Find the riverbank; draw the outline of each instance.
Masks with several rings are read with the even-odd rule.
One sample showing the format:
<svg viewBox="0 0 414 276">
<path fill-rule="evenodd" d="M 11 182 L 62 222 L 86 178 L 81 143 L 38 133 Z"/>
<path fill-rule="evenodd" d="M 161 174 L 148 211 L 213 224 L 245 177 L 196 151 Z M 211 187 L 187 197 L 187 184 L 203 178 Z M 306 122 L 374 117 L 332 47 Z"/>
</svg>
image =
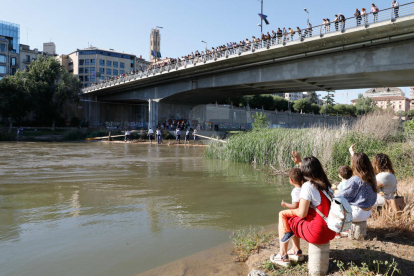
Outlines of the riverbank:
<svg viewBox="0 0 414 276">
<path fill-rule="evenodd" d="M 414 270 L 414 232 L 414 220 L 413 216 L 414 212 L 414 178 L 410 178 L 399 182 L 398 187 L 400 195 L 404 196 L 407 206 L 401 215 L 386 213 L 379 214 L 376 210 L 367 221 L 368 228 L 366 239 L 355 240 L 351 240 L 346 237 L 332 240 L 330 246 L 330 258 L 329 275 L 378 275 L 378 274 L 389 275 L 393 272 L 394 268 L 400 270 L 402 275 L 411 275 Z M 246 262 L 249 270 L 257 269 L 265 271 L 270 275 L 306 275 L 306 263 L 296 265 L 288 269 L 275 266 L 268 261 L 271 254 L 279 251 L 279 243 L 277 238 L 274 238 L 269 245 L 261 249 L 259 254 L 253 253 Z M 301 240 L 302 251 L 307 254 L 308 245 L 305 241 Z"/>
</svg>

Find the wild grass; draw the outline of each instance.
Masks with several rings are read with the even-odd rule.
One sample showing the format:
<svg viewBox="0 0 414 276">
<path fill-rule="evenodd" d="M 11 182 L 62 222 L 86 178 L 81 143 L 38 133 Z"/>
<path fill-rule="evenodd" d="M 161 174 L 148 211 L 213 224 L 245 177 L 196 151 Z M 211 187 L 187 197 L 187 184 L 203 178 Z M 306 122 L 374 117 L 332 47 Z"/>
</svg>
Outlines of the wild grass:
<svg viewBox="0 0 414 276">
<path fill-rule="evenodd" d="M 348 149 L 352 144 L 357 143 L 356 152 L 364 152 L 371 158 L 378 153 L 385 153 L 389 155 L 397 169 L 397 177 L 401 178 L 414 176 L 414 150 L 411 139 L 406 134 L 399 121 L 394 119 L 392 114 L 385 112 L 374 112 L 358 119 L 351 127 L 344 125 L 340 128 L 332 129 L 317 127 L 302 129 L 270 129 L 266 128 L 233 135 L 227 141 L 225 146 L 212 141 L 204 154 L 209 157 L 239 162 L 264 164 L 270 165 L 280 171 L 286 171 L 295 165 L 291 160 L 291 151 L 300 151 L 303 157 L 314 155 L 321 161 L 329 177 L 333 180 L 338 180 L 337 169 L 340 165 L 350 165 L 350 157 Z"/>
<path fill-rule="evenodd" d="M 243 229 L 235 231 L 232 236 L 230 236 L 232 242 L 234 247 L 234 252 L 236 255 L 236 261 L 246 261 L 249 256 L 253 252 L 259 253 L 260 249 L 264 247 L 269 245 L 269 244 L 275 236 L 273 232 L 266 234 L 263 228 L 258 229 L 251 227 L 247 230 Z"/>
<path fill-rule="evenodd" d="M 403 234 L 414 234 L 414 178 L 410 178 L 403 181 L 398 182 L 398 191 L 399 195 L 403 196 L 406 204 L 406 206 L 402 212 L 391 212 L 384 209 L 380 210 L 374 209 L 370 217 L 367 222 L 370 228 L 376 230 L 385 231 L 387 236 L 395 236 Z"/>
</svg>

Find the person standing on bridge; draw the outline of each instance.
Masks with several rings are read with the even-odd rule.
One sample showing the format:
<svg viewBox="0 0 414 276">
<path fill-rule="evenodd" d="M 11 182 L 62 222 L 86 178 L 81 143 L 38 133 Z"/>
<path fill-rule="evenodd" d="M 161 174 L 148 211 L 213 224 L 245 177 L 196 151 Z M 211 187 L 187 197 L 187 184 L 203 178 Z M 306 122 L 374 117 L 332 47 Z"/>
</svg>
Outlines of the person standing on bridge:
<svg viewBox="0 0 414 276">
<path fill-rule="evenodd" d="M 309 37 L 312 37 L 313 29 L 312 30 L 312 25 L 309 21 L 308 24 L 309 25 L 307 25 L 309 33 Z"/>
<path fill-rule="evenodd" d="M 288 37 L 288 33 L 285 27 L 283 29 L 283 43 L 285 43 Z"/>
<path fill-rule="evenodd" d="M 371 12 L 373 15 L 374 19 L 374 23 L 378 21 L 378 16 L 379 8 L 373 3 L 372 5 Z"/>
<path fill-rule="evenodd" d="M 344 32 L 345 30 L 345 23 L 346 19 L 345 16 L 340 13 L 339 14 L 339 21 L 341 24 L 341 32 Z"/>
<path fill-rule="evenodd" d="M 399 17 L 399 2 L 398 2 L 394 0 L 392 3 L 392 7 L 394 10 L 394 15 L 395 19 Z"/>
<path fill-rule="evenodd" d="M 361 18 L 362 20 L 361 15 L 361 13 L 358 9 L 358 7 L 355 11 L 354 15 L 356 18 L 357 27 L 358 26 L 362 25 L 361 24 Z"/>
<path fill-rule="evenodd" d="M 364 25 L 366 26 L 368 22 L 368 14 L 365 8 L 362 8 L 361 11 L 361 16 L 363 17 Z"/>
<path fill-rule="evenodd" d="M 278 28 L 277 33 L 277 43 L 280 44 L 281 44 L 283 32 L 282 31 L 280 28 Z"/>
<path fill-rule="evenodd" d="M 330 27 L 331 23 L 329 18 L 326 18 L 326 30 L 328 34 L 330 31 Z"/>
<path fill-rule="evenodd" d="M 293 41 L 294 35 L 295 33 L 292 28 L 288 28 L 291 38 L 291 41 Z"/>
<path fill-rule="evenodd" d="M 336 31 L 338 31 L 339 21 L 338 15 L 335 15 L 335 17 L 333 21 L 334 22 Z"/>
<path fill-rule="evenodd" d="M 302 33 L 300 28 L 298 26 L 296 31 L 298 34 L 299 40 L 303 39 L 302 38 Z"/>
</svg>

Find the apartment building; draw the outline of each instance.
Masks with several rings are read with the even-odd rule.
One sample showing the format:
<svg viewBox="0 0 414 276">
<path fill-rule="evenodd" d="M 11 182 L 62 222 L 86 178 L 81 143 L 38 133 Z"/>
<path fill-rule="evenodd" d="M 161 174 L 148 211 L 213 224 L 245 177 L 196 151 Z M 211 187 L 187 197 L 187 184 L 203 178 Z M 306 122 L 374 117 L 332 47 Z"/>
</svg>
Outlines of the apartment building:
<svg viewBox="0 0 414 276">
<path fill-rule="evenodd" d="M 95 47 L 89 47 L 82 50 L 79 49 L 67 55 L 63 55 L 59 56 L 60 63 L 71 73 L 78 75 L 83 87 L 86 87 L 112 77 L 115 77 L 133 71 L 144 70 L 148 67 L 150 63 L 141 57 L 137 57 L 133 54 L 116 51 L 112 49 L 103 49 Z"/>
<path fill-rule="evenodd" d="M 304 97 L 304 93 L 302 92 L 296 92 L 294 93 L 284 93 L 284 95 L 285 99 L 291 101 L 295 101 L 301 99 L 305 98 Z"/>
<path fill-rule="evenodd" d="M 4 77 L 13 74 L 18 70 L 19 48 L 20 30 L 20 26 L 17 24 L 1 21 L 0 22 L 0 81 Z"/>
<path fill-rule="evenodd" d="M 364 97 L 370 97 L 368 98 L 379 97 L 398 96 L 400 96 L 405 97 L 405 93 L 400 89 L 396 87 L 382 87 L 378 88 L 373 88 L 368 90 L 364 93 Z"/>
<path fill-rule="evenodd" d="M 391 108 L 396 112 L 400 111 L 404 111 L 405 112 L 410 110 L 410 104 L 411 100 L 403 96 L 387 96 L 379 97 L 381 96 L 378 96 L 374 97 L 368 97 L 375 102 L 376 106 L 381 107 L 379 108 L 386 109 Z M 357 99 L 355 99 L 351 101 L 353 105 L 355 105 L 357 101 Z"/>
</svg>

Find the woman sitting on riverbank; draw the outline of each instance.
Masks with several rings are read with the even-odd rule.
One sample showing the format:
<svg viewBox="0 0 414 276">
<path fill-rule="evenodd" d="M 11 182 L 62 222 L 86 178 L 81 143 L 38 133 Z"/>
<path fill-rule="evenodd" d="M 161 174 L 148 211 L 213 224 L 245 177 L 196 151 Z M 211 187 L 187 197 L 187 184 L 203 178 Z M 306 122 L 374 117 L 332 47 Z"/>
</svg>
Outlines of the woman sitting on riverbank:
<svg viewBox="0 0 414 276">
<path fill-rule="evenodd" d="M 288 222 L 291 229 L 295 235 L 292 239 L 293 241 L 293 248 L 288 251 L 288 243 L 280 243 L 280 251 L 276 256 L 272 255 L 270 258 L 271 262 L 278 261 L 289 262 L 289 255 L 295 255 L 302 256 L 302 251 L 300 248 L 300 237 L 310 243 L 317 244 L 324 244 L 335 238 L 336 233 L 329 229 L 325 220 L 312 208 L 316 208 L 328 217 L 331 203 L 322 191 L 331 192 L 331 185 L 323 169 L 321 164 L 317 158 L 312 156 L 302 159 L 298 152 L 293 152 L 293 157 L 292 159 L 295 163 L 300 165 L 304 178 L 307 182 L 302 185 L 302 189 L 300 195 L 299 207 L 293 211 L 296 216 L 289 219 Z M 285 235 L 282 222 L 279 220 L 279 237 L 281 238 Z"/>
<path fill-rule="evenodd" d="M 372 163 L 374 171 L 376 175 L 377 186 L 378 190 L 377 199 L 376 205 L 383 206 L 387 200 L 393 199 L 395 198 L 394 194 L 397 190 L 397 180 L 394 169 L 393 170 L 393 165 L 390 159 L 386 154 L 381 153 L 374 156 Z"/>
<path fill-rule="evenodd" d="M 372 208 L 376 202 L 377 198 L 377 184 L 373 167 L 368 157 L 365 153 L 355 153 L 354 148 L 356 144 L 355 144 L 350 147 L 352 171 L 354 176 L 347 180 L 347 187 L 337 195 L 338 197 L 342 196 L 348 201 L 352 209 L 352 222 L 359 222 L 367 220 L 370 216 L 372 211 Z"/>
</svg>

